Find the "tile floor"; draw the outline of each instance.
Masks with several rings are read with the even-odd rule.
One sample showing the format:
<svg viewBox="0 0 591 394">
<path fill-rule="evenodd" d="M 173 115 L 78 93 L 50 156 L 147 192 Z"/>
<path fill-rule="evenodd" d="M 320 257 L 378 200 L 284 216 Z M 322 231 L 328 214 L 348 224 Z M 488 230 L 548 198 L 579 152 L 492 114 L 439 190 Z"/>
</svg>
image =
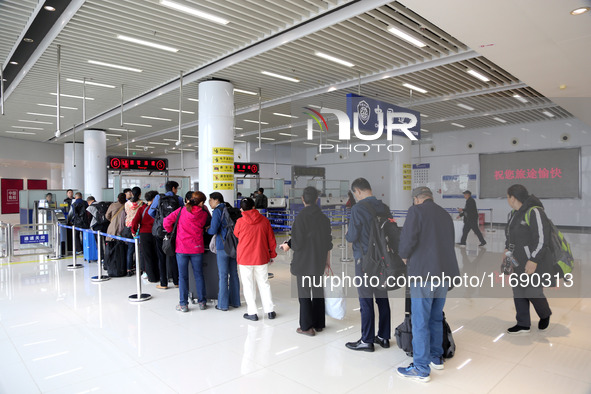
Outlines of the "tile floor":
<svg viewBox="0 0 591 394">
<path fill-rule="evenodd" d="M 345 342 L 359 339 L 360 320 L 357 299 L 347 299 L 347 316 L 341 321 L 327 318 L 327 329 L 313 338 L 295 334 L 298 323 L 298 302 L 291 295 L 288 254 L 281 254 L 270 270 L 276 275 L 271 284 L 278 317 L 274 320 L 245 321 L 242 317 L 246 307 L 225 312 L 215 310 L 213 301 L 205 312 L 192 307 L 190 313 L 182 314 L 173 309 L 179 298 L 176 290 L 157 290 L 153 284 L 143 283 L 143 290 L 154 297 L 144 303 L 129 303 L 127 297 L 136 290 L 136 277 L 114 279 L 98 284 L 90 283 L 90 277 L 96 275 L 97 265 L 85 263 L 83 269 L 67 271 L 70 259 L 54 261 L 25 256 L 10 263 L 0 259 L 0 393 L 230 393 L 380 393 L 384 392 L 491 393 L 521 392 L 591 393 L 591 298 L 550 298 L 553 314 L 550 329 L 542 334 L 534 327 L 529 335 L 511 336 L 504 334 L 506 328 L 514 324 L 514 310 L 510 290 L 496 298 L 462 298 L 449 295 L 445 310 L 458 348 L 455 357 L 447 361 L 443 371 L 432 371 L 432 381 L 426 384 L 401 379 L 394 370 L 412 361 L 394 345 L 389 349 L 377 348 L 374 353 L 357 353 L 344 348 Z M 467 249 L 456 249 L 463 271 L 476 264 L 497 270 L 503 246 L 502 232 L 485 233 L 489 244 L 486 249 L 477 249 L 475 238 L 470 238 Z M 584 271 L 589 261 L 591 235 L 567 234 Z M 403 300 L 396 294 L 391 300 L 393 329 L 403 320 Z M 335 268 L 350 270 L 352 265 L 340 263 L 341 249 L 335 248 L 333 258 Z M 335 245 L 341 242 L 336 232 Z"/>
</svg>

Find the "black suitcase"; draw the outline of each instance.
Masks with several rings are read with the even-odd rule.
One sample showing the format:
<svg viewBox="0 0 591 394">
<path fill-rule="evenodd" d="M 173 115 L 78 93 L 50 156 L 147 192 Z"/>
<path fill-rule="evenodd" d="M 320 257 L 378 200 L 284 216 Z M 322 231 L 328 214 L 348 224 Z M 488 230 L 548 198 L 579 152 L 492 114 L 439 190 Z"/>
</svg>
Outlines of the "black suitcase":
<svg viewBox="0 0 591 394">
<path fill-rule="evenodd" d="M 127 245 L 125 242 L 117 240 L 106 242 L 104 261 L 107 271 L 108 277 L 122 277 L 127 275 Z"/>
<path fill-rule="evenodd" d="M 216 254 L 206 250 L 203 256 L 203 273 L 205 282 L 206 294 L 206 300 L 216 299 L 217 300 L 219 288 L 219 280 L 217 262 Z M 193 304 L 197 303 L 197 296 L 196 285 L 191 264 L 189 264 L 189 271 L 188 275 L 189 279 L 189 298 Z"/>
</svg>

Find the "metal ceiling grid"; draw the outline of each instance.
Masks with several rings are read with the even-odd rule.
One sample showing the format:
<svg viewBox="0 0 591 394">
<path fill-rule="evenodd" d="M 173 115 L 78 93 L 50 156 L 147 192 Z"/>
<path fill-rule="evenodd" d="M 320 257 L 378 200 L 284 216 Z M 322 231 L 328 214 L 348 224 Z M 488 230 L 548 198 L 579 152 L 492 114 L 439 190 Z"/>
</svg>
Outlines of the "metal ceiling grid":
<svg viewBox="0 0 591 394">
<path fill-rule="evenodd" d="M 36 0 L 5 0 L 0 3 L 0 16 L 1 20 L 0 27 L 0 51 L 0 63 L 4 62 L 11 51 L 16 41 L 19 37 L 21 32 L 26 26 L 31 15 L 35 9 L 38 3 Z"/>
</svg>

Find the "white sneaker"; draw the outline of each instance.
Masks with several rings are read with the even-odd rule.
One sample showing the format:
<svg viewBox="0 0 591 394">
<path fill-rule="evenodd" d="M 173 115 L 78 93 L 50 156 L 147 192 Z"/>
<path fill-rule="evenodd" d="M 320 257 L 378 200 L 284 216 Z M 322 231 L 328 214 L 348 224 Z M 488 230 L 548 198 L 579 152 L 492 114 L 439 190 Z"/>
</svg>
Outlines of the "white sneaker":
<svg viewBox="0 0 591 394">
<path fill-rule="evenodd" d="M 148 277 L 147 273 L 145 271 L 141 276 L 142 279 L 147 279 Z"/>
<path fill-rule="evenodd" d="M 444 366 L 443 361 L 439 361 L 442 363 L 438 364 L 433 363 L 435 362 L 430 362 L 429 367 L 436 370 L 443 370 L 444 368 Z"/>
</svg>

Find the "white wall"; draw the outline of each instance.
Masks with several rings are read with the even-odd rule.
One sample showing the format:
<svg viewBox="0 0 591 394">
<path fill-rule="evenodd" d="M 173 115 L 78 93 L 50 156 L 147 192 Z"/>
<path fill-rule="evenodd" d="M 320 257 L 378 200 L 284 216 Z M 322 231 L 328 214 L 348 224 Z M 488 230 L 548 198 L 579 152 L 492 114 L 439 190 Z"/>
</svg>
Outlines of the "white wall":
<svg viewBox="0 0 591 394">
<path fill-rule="evenodd" d="M 432 136 L 432 142 L 421 146 L 419 158 L 419 146 L 413 146 L 413 163 L 430 163 L 430 182 L 435 190 L 440 188 L 442 175 L 479 174 L 479 153 L 490 153 L 574 147 L 581 147 L 581 169 L 582 199 L 546 199 L 542 201 L 550 218 L 558 225 L 579 226 L 591 226 L 591 128 L 575 119 L 522 124 L 521 125 L 437 133 Z M 505 199 L 477 199 L 478 208 L 493 208 L 493 222 L 505 222 L 509 208 Z M 436 197 L 436 203 L 448 208 L 463 207 L 463 199 L 442 199 L 439 193 Z M 570 137 L 569 141 L 563 142 L 560 137 L 566 132 Z M 510 142 L 515 138 L 519 140 L 516 146 Z M 472 150 L 467 147 L 469 142 L 473 143 Z M 431 146 L 435 146 L 435 152 L 430 151 Z M 479 194 L 479 190 L 472 190 L 473 193 Z"/>
</svg>

